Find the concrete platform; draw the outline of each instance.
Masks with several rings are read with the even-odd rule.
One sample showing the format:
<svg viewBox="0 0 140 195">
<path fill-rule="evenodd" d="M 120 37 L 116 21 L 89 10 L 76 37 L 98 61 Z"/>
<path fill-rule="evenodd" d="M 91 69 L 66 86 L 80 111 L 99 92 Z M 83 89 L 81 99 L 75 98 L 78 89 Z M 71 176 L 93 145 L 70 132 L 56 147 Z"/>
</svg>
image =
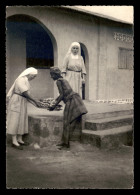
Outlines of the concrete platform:
<svg viewBox="0 0 140 195">
<path fill-rule="evenodd" d="M 33 115 L 28 117 L 29 130 L 29 134 L 28 138 L 30 143 L 36 143 L 41 147 L 45 147 L 51 144 L 53 145 L 54 144 L 60 142 L 62 134 L 63 129 L 63 125 L 62 116 L 52 116 L 46 115 L 48 116 L 43 116 Z"/>
<path fill-rule="evenodd" d="M 128 115 L 124 116 L 120 116 L 114 117 L 104 118 L 98 119 L 86 120 L 85 125 L 85 129 L 97 131 L 95 130 L 105 130 L 107 129 L 119 127 L 127 125 L 132 125 L 133 121 L 133 115 Z"/>
<path fill-rule="evenodd" d="M 97 147 L 102 149 L 109 148 L 120 147 L 122 145 L 132 145 L 132 136 L 133 131 L 132 130 L 132 126 L 130 125 L 126 126 L 124 126 L 116 128 L 104 130 L 105 131 L 101 130 L 96 131 L 90 130 L 82 130 L 82 143 L 85 143 L 90 144 Z"/>
<path fill-rule="evenodd" d="M 58 143 L 61 139 L 63 128 L 63 110 L 65 105 L 63 103 L 63 109 L 59 111 L 49 111 L 46 109 L 42 108 L 38 108 L 29 103 L 28 105 L 29 125 L 29 133 L 28 140 L 29 138 L 31 143 L 37 143 L 41 147 L 45 147 L 52 144 Z M 87 114 L 83 116 L 82 127 L 82 129 L 85 129 L 85 124 L 89 122 L 90 121 L 90 127 L 88 128 L 89 130 L 91 126 L 95 126 L 91 121 L 92 120 L 94 120 L 100 124 L 98 128 L 96 127 L 99 131 L 105 128 L 105 129 L 112 128 L 110 120 L 111 121 L 112 119 L 114 125 L 116 121 L 116 126 L 113 127 L 121 126 L 122 125 L 121 121 L 127 125 L 131 123 L 132 121 L 133 115 L 133 105 L 131 104 L 120 104 L 102 103 L 98 103 L 87 101 L 85 100 L 84 102 L 88 112 Z M 125 123 L 126 121 L 124 120 L 126 120 L 124 116 L 126 114 L 127 116 L 127 120 L 130 120 L 129 123 Z M 116 119 L 114 118 L 111 119 L 111 117 L 116 117 Z M 107 123 L 110 126 L 106 126 Z M 104 127 L 100 129 L 101 126 L 103 126 Z M 105 119 L 100 119 L 103 118 Z M 105 121 L 106 118 L 106 123 Z"/>
<path fill-rule="evenodd" d="M 98 118 L 118 116 L 122 115 L 126 115 L 133 114 L 133 104 L 121 104 L 103 103 L 98 103 L 85 100 L 83 101 L 88 111 L 88 113 L 86 115 L 86 119 Z M 60 103 L 63 105 L 63 109 L 59 111 L 50 111 L 46 110 L 48 109 L 38 108 L 34 106 L 30 103 L 28 103 L 28 114 L 29 116 L 33 115 L 44 116 L 63 116 L 64 103 Z"/>
</svg>

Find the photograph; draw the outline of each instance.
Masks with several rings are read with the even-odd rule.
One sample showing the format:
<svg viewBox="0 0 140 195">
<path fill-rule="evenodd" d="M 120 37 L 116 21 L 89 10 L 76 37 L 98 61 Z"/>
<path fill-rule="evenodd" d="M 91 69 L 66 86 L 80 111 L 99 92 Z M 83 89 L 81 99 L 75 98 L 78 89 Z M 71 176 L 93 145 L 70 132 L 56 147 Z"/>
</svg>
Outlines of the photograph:
<svg viewBox="0 0 140 195">
<path fill-rule="evenodd" d="M 32 5 L 7 5 L 5 8 L 5 42 L 6 98 L 6 125 L 5 129 L 6 145 L 6 189 L 134 189 L 134 5 L 128 5 Z"/>
</svg>

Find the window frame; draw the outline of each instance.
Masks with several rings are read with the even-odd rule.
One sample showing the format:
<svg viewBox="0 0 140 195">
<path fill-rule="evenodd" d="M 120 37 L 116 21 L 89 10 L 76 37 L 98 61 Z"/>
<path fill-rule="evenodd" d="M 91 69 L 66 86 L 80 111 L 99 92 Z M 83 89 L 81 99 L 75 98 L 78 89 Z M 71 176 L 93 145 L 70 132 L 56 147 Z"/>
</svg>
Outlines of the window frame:
<svg viewBox="0 0 140 195">
<path fill-rule="evenodd" d="M 133 59 L 134 53 L 134 49 L 130 48 L 119 47 L 118 58 L 118 69 L 131 70 L 133 70 L 134 62 L 133 64 L 134 57 Z M 120 51 L 123 51 L 125 53 L 124 57 L 123 57 L 125 62 L 124 63 L 125 64 L 121 64 L 123 63 L 122 61 L 122 57 L 121 56 L 122 52 Z M 131 60 L 129 60 L 129 59 L 130 53 L 132 57 L 131 56 Z M 131 63 L 132 61 L 132 65 L 130 65 Z"/>
</svg>

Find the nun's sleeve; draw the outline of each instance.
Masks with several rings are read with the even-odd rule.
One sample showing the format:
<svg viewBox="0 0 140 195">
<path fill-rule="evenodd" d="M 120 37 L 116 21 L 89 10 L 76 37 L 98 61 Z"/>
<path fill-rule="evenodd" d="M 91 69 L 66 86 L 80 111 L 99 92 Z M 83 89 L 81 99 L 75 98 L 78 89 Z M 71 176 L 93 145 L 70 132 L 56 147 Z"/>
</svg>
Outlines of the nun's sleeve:
<svg viewBox="0 0 140 195">
<path fill-rule="evenodd" d="M 68 61 L 68 57 L 67 55 L 64 59 L 61 72 L 64 73 L 68 72 L 67 71 L 68 63 L 69 59 Z"/>
<path fill-rule="evenodd" d="M 82 74 L 86 74 L 86 71 L 84 61 L 82 55 L 81 57 L 82 69 Z"/>
<path fill-rule="evenodd" d="M 16 81 L 16 84 L 21 93 L 22 93 L 29 90 L 29 88 L 26 84 L 25 79 L 22 77 L 20 78 Z"/>
</svg>

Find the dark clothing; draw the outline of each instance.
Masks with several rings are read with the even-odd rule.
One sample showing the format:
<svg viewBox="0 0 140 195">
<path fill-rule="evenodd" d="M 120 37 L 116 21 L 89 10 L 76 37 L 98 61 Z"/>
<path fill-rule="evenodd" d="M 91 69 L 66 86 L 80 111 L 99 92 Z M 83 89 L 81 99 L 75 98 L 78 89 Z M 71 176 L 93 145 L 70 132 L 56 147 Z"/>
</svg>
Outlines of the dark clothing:
<svg viewBox="0 0 140 195">
<path fill-rule="evenodd" d="M 63 132 L 62 139 L 63 143 L 68 144 L 70 139 L 70 133 L 74 132 L 74 130 L 78 122 L 80 124 L 79 133 L 79 137 L 81 133 L 81 117 L 82 115 L 87 113 L 88 112 L 79 94 L 74 92 L 68 82 L 68 81 L 62 78 L 59 78 L 57 81 L 57 86 L 60 94 L 58 98 L 57 97 L 55 106 L 61 101 L 63 100 L 65 104 L 64 114 L 63 123 Z"/>
</svg>

